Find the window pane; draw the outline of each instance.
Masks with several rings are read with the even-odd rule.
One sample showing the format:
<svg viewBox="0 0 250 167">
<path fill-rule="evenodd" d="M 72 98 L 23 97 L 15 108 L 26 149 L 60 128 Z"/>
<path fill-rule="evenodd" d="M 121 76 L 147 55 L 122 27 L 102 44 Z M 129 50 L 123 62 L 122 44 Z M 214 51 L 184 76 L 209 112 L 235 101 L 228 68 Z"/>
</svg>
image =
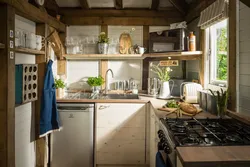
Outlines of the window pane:
<svg viewBox="0 0 250 167">
<path fill-rule="evenodd" d="M 210 83 L 219 83 L 222 81 L 227 81 L 227 71 L 228 51 L 228 37 L 227 20 L 222 21 L 210 27 L 210 47 L 211 51 L 210 64 Z"/>
<path fill-rule="evenodd" d="M 217 63 L 216 80 L 227 80 L 227 48 L 228 44 L 227 33 L 227 27 L 217 28 L 217 57 L 216 55 Z"/>
</svg>

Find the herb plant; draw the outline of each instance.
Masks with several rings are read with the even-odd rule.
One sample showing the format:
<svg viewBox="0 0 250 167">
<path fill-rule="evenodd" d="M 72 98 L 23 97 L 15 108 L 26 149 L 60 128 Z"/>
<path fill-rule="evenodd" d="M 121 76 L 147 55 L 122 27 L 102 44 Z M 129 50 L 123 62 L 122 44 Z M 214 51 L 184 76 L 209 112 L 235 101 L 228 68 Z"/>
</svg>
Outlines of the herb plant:
<svg viewBox="0 0 250 167">
<path fill-rule="evenodd" d="M 91 86 L 100 86 L 104 83 L 104 79 L 100 76 L 98 77 L 89 77 L 87 81 L 88 85 Z"/>
<path fill-rule="evenodd" d="M 99 35 L 98 39 L 98 43 L 109 43 L 109 39 L 106 34 L 105 32 L 101 32 Z"/>
<path fill-rule="evenodd" d="M 55 79 L 55 87 L 56 89 L 61 88 L 62 88 L 62 89 L 66 87 L 66 86 L 63 80 L 61 79 Z"/>
<path fill-rule="evenodd" d="M 164 68 L 159 67 L 159 63 L 158 65 L 154 65 L 153 63 L 150 64 L 151 70 L 152 72 L 156 73 L 161 81 L 166 82 L 164 81 L 168 81 L 170 80 L 170 76 L 169 73 L 173 70 L 169 67 L 162 67 Z"/>
<path fill-rule="evenodd" d="M 217 106 L 217 111 L 219 116 L 223 116 L 225 114 L 227 106 L 228 98 L 228 94 L 229 96 L 228 90 L 224 91 L 221 87 L 221 91 L 215 91 L 215 92 L 210 89 L 209 90 L 213 96 L 216 100 Z"/>
</svg>

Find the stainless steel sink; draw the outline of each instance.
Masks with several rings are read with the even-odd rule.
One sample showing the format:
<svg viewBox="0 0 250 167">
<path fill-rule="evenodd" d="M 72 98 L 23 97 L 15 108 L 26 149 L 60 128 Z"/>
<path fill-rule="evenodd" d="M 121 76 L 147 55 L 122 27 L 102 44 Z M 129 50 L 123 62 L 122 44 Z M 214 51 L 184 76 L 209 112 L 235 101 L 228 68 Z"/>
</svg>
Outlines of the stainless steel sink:
<svg viewBox="0 0 250 167">
<path fill-rule="evenodd" d="M 76 93 L 68 94 L 67 99 L 139 99 L 139 96 L 134 94 L 101 94 L 89 93 L 85 93 L 80 92 Z"/>
<path fill-rule="evenodd" d="M 139 99 L 139 96 L 134 94 L 107 94 L 102 96 L 106 97 L 108 99 Z"/>
</svg>

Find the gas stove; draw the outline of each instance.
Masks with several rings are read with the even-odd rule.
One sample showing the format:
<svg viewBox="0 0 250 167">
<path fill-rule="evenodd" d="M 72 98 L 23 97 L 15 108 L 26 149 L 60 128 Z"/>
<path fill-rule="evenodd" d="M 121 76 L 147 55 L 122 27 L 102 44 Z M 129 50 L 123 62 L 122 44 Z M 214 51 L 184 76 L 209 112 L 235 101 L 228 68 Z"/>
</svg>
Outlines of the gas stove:
<svg viewBox="0 0 250 167">
<path fill-rule="evenodd" d="M 219 146 L 224 145 L 222 146 L 229 145 L 250 145 L 250 126 L 249 126 L 238 121 L 233 119 L 197 119 L 193 118 L 191 119 L 162 119 L 161 121 L 168 131 L 171 139 L 174 142 L 175 146 Z"/>
<path fill-rule="evenodd" d="M 180 147 L 205 146 L 227 146 L 246 145 L 250 145 L 250 126 L 238 121 L 234 119 L 197 119 L 193 118 L 189 119 L 166 119 L 160 119 L 160 129 L 158 132 L 158 136 L 160 140 L 158 144 L 158 149 L 168 154 L 169 159 L 171 166 L 175 167 L 176 161 L 176 153 L 175 148 Z"/>
</svg>

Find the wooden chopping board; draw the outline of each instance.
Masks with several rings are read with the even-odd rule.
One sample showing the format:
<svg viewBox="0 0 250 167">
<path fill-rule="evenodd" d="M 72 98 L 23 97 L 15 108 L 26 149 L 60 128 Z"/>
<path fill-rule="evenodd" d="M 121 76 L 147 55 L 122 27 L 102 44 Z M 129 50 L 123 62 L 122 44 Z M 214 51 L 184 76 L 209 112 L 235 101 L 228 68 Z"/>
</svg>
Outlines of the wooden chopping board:
<svg viewBox="0 0 250 167">
<path fill-rule="evenodd" d="M 176 108 L 158 108 L 158 110 L 163 111 L 169 112 L 165 115 L 169 115 L 173 113 L 177 112 L 178 109 Z M 196 114 L 190 114 L 185 112 L 181 110 L 181 113 L 184 115 L 190 116 L 194 116 L 202 111 L 202 109 L 198 108 L 197 107 L 197 111 Z"/>
<path fill-rule="evenodd" d="M 119 51 L 121 54 L 129 54 L 129 49 L 130 49 L 132 45 L 132 41 L 129 33 L 123 33 L 120 35 L 119 42 L 120 46 Z"/>
</svg>

